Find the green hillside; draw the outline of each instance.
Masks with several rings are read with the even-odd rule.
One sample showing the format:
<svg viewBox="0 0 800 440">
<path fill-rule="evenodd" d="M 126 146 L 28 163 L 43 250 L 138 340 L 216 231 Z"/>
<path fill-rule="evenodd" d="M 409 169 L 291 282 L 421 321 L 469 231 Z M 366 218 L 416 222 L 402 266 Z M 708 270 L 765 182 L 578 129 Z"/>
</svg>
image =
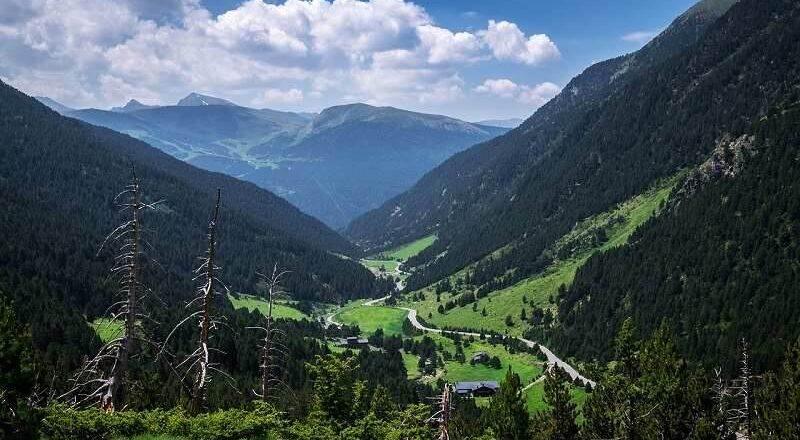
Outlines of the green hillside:
<svg viewBox="0 0 800 440">
<path fill-rule="evenodd" d="M 447 326 L 461 328 L 485 329 L 519 336 L 529 327 L 528 323 L 520 320 L 521 309 L 525 308 L 529 317 L 531 306 L 555 311 L 555 300 L 560 286 L 571 284 L 577 270 L 593 255 L 625 244 L 634 231 L 659 211 L 675 186 L 686 173 L 680 173 L 661 182 L 648 191 L 625 202 L 608 211 L 579 222 L 568 234 L 558 240 L 547 252 L 554 257 L 554 262 L 541 273 L 509 287 L 490 292 L 484 297 L 463 306 L 457 306 L 443 314 L 438 312 L 439 306 L 482 287 L 469 285 L 449 292 L 441 292 L 438 302 L 434 286 L 405 295 L 404 305 L 417 309 L 420 316 L 439 327 Z M 455 285 L 469 273 L 474 271 L 478 264 L 474 264 L 450 277 L 450 284 Z M 424 302 L 412 300 L 421 293 L 425 298 Z M 506 316 L 511 316 L 514 324 L 510 326 L 506 324 Z"/>
<path fill-rule="evenodd" d="M 250 295 L 242 294 L 235 296 L 228 294 L 228 298 L 235 309 L 246 309 L 251 311 L 255 310 L 266 316 L 268 312 L 269 306 L 268 302 L 262 298 Z M 274 318 L 281 318 L 298 320 L 311 318 L 310 316 L 295 308 L 289 303 L 282 302 L 278 302 L 273 305 L 272 313 Z"/>
</svg>

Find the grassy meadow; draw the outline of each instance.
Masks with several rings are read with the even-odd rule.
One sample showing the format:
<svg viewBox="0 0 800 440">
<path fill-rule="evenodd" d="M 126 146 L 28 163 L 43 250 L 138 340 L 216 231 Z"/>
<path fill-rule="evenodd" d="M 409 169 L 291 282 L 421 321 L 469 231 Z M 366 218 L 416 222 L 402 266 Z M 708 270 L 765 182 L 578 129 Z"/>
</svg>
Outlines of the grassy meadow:
<svg viewBox="0 0 800 440">
<path fill-rule="evenodd" d="M 265 299 L 251 295 L 239 294 L 237 298 L 229 294 L 228 297 L 235 309 L 247 309 L 251 311 L 257 311 L 265 316 L 268 312 L 268 303 Z M 282 302 L 276 302 L 273 306 L 273 317 L 297 320 L 307 319 L 311 319 L 311 317 L 297 309 L 292 307 L 290 302 Z"/>
<path fill-rule="evenodd" d="M 440 314 L 437 310 L 440 305 L 457 296 L 460 292 L 442 293 L 438 303 L 432 286 L 421 290 L 425 296 L 424 301 L 405 301 L 404 305 L 416 309 L 423 319 L 440 327 L 446 326 L 489 330 L 517 336 L 522 335 L 528 324 L 520 321 L 520 314 L 523 307 L 530 313 L 530 305 L 555 311 L 555 305 L 551 301 L 560 285 L 569 285 L 574 278 L 576 271 L 593 255 L 625 244 L 633 232 L 648 219 L 656 214 L 669 195 L 682 173 L 662 182 L 654 188 L 619 205 L 613 210 L 596 215 L 578 223 L 572 231 L 557 241 L 548 251 L 555 255 L 561 254 L 564 249 L 578 249 L 567 258 L 557 259 L 541 273 L 510 286 L 490 293 L 478 301 L 476 310 L 471 304 L 455 308 Z M 603 243 L 595 244 L 592 240 L 601 229 L 607 238 Z M 468 268 L 451 276 L 451 284 L 455 284 L 455 279 L 463 275 Z M 513 324 L 509 327 L 505 322 L 508 315 L 512 317 Z M 495 252 L 503 252 L 506 247 Z"/>
</svg>

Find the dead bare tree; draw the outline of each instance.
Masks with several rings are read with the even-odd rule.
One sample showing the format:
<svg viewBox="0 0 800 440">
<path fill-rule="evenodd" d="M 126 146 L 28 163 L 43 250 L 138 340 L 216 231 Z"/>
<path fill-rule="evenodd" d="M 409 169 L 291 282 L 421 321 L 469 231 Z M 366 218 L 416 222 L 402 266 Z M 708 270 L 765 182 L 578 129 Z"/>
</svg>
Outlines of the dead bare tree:
<svg viewBox="0 0 800 440">
<path fill-rule="evenodd" d="M 206 406 L 208 395 L 208 387 L 212 380 L 213 373 L 218 373 L 232 382 L 234 380 L 218 367 L 218 363 L 213 362 L 211 352 L 215 351 L 224 354 L 210 346 L 210 342 L 213 337 L 213 333 L 222 323 L 222 318 L 214 314 L 213 305 L 215 296 L 226 294 L 227 289 L 217 276 L 221 268 L 217 264 L 217 229 L 221 199 L 221 192 L 218 188 L 215 206 L 207 230 L 207 249 L 199 266 L 195 271 L 196 279 L 202 282 L 196 293 L 195 297 L 186 304 L 187 309 L 197 308 L 176 325 L 165 340 L 164 347 L 179 328 L 184 324 L 194 319 L 198 319 L 199 334 L 196 349 L 172 369 L 179 375 L 180 381 L 190 394 L 189 410 L 193 413 L 198 413 Z M 191 380 L 191 385 L 187 384 L 187 380 Z"/>
<path fill-rule="evenodd" d="M 726 382 L 722 375 L 722 368 L 714 368 L 715 378 L 711 390 L 716 412 L 716 428 L 719 438 L 725 439 L 730 437 L 731 431 L 728 415 L 730 393 Z"/>
<path fill-rule="evenodd" d="M 449 428 L 451 413 L 453 409 L 452 396 L 452 388 L 450 384 L 446 383 L 440 395 L 434 397 L 434 407 L 436 410 L 433 415 L 429 418 L 429 421 L 437 425 L 437 440 L 449 440 Z"/>
<path fill-rule="evenodd" d="M 286 355 L 284 346 L 278 341 L 278 337 L 284 333 L 275 326 L 272 314 L 274 302 L 277 297 L 285 293 L 281 284 L 281 279 L 290 272 L 279 270 L 277 264 L 274 264 L 271 274 L 259 274 L 266 286 L 268 309 L 263 327 L 250 327 L 248 328 L 262 331 L 264 335 L 259 346 L 260 354 L 259 370 L 261 374 L 259 391 L 253 393 L 263 401 L 268 401 L 270 394 L 270 390 L 275 386 L 281 384 L 281 380 L 276 373 L 279 367 L 278 360 L 280 356 Z"/>
<path fill-rule="evenodd" d="M 731 389 L 733 398 L 735 402 L 728 410 L 728 418 L 730 423 L 734 426 L 738 426 L 738 438 L 745 440 L 750 440 L 752 433 L 751 429 L 752 415 L 752 410 L 751 406 L 752 398 L 752 381 L 753 377 L 749 357 L 749 348 L 746 341 L 742 338 L 740 345 L 739 375 L 733 382 Z"/>
<path fill-rule="evenodd" d="M 108 412 L 123 408 L 125 389 L 130 359 L 136 349 L 136 342 L 153 343 L 141 335 L 137 323 L 146 316 L 142 311 L 140 303 L 150 291 L 141 283 L 140 274 L 143 255 L 141 214 L 145 209 L 152 209 L 160 202 L 150 203 L 143 202 L 139 180 L 133 168 L 131 181 L 122 192 L 113 199 L 123 212 L 129 213 L 130 217 L 108 235 L 101 246 L 101 250 L 111 241 L 119 243 L 118 253 L 115 257 L 115 265 L 111 271 L 113 276 L 119 278 L 119 289 L 117 293 L 122 298 L 107 309 L 106 315 L 111 323 L 121 321 L 123 325 L 121 334 L 103 345 L 95 356 L 87 361 L 74 379 L 74 387 L 59 398 L 69 400 L 73 406 L 83 406 L 89 404 L 97 404 Z"/>
</svg>

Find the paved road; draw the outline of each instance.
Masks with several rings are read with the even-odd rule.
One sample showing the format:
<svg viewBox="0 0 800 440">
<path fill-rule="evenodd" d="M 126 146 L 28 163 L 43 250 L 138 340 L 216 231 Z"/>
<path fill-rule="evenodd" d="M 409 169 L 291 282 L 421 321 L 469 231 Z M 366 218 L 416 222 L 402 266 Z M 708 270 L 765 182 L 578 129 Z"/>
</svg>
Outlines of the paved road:
<svg viewBox="0 0 800 440">
<path fill-rule="evenodd" d="M 581 379 L 584 383 L 590 383 L 592 387 L 596 387 L 596 383 L 580 374 L 576 369 L 558 357 L 550 350 L 546 347 L 542 345 L 538 345 L 540 350 L 547 358 L 548 367 L 557 366 L 563 369 L 573 380 L 577 377 Z M 418 329 L 435 333 L 442 333 L 442 329 L 434 329 L 423 326 L 417 319 L 417 311 L 409 308 L 401 307 L 403 309 L 408 311 L 408 318 L 414 327 Z M 454 333 L 467 336 L 473 336 L 480 337 L 479 333 L 464 332 L 458 331 L 452 331 L 448 330 L 448 333 Z M 518 339 L 532 349 L 537 344 L 527 339 L 519 337 Z"/>
<path fill-rule="evenodd" d="M 548 368 L 555 366 L 562 368 L 573 380 L 577 377 L 585 383 L 589 383 L 592 387 L 596 387 L 596 382 L 587 378 L 579 373 L 576 369 L 566 362 L 561 359 L 545 346 L 539 344 L 538 346 L 541 352 L 546 356 Z M 427 327 L 421 324 L 417 318 L 417 310 L 404 307 L 397 307 L 408 312 L 407 318 L 416 329 L 440 334 L 444 331 L 440 329 L 435 329 Z M 341 310 L 337 309 L 336 311 L 326 317 L 326 326 L 334 325 L 338 327 L 343 325 L 335 320 L 335 315 Z M 389 295 L 379 298 L 363 302 L 365 306 L 371 306 L 387 299 Z M 454 333 L 466 336 L 471 336 L 480 337 L 479 333 L 456 331 L 448 330 L 448 333 Z M 537 345 L 535 342 L 521 337 L 516 338 L 524 343 L 530 348 L 532 348 Z"/>
</svg>

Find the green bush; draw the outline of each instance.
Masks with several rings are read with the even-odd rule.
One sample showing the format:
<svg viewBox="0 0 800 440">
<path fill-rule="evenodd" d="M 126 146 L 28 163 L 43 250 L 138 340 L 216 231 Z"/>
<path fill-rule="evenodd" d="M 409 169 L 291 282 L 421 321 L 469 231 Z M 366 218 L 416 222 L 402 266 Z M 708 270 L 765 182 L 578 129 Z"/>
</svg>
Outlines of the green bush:
<svg viewBox="0 0 800 440">
<path fill-rule="evenodd" d="M 267 405 L 256 403 L 253 410 L 231 409 L 191 416 L 181 409 L 142 411 L 124 411 L 108 413 L 96 409 L 74 410 L 64 406 L 56 405 L 47 408 L 45 417 L 42 423 L 41 434 L 50 440 L 96 439 L 107 440 L 118 438 L 128 438 L 146 434 L 171 436 L 194 440 L 235 440 L 257 438 L 265 438 L 271 433 L 279 430 L 283 427 L 278 413 Z"/>
</svg>

